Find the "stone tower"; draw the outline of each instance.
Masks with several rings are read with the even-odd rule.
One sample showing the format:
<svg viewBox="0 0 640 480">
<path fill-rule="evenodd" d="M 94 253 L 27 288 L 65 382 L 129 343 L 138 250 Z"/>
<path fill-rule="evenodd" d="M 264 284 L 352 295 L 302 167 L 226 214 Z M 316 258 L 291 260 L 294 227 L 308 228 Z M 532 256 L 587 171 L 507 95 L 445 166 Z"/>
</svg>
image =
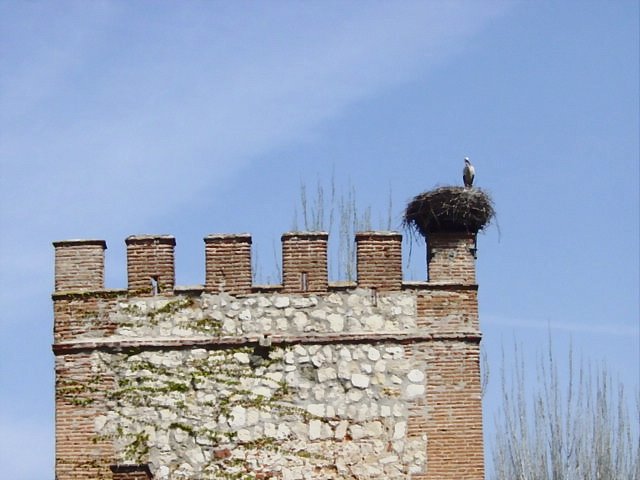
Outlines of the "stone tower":
<svg viewBox="0 0 640 480">
<path fill-rule="evenodd" d="M 55 242 L 54 343 L 56 378 L 56 480 L 116 479 L 349 479 L 484 479 L 479 356 L 480 339 L 475 272 L 475 234 L 438 232 L 428 237 L 428 282 L 402 282 L 400 233 L 370 231 L 357 233 L 357 282 L 330 283 L 327 274 L 327 233 L 293 232 L 282 235 L 282 285 L 252 285 L 250 234 L 205 236 L 206 283 L 197 287 L 175 286 L 173 236 L 134 236 L 127 238 L 128 289 L 104 289 L 104 240 L 74 240 Z"/>
</svg>

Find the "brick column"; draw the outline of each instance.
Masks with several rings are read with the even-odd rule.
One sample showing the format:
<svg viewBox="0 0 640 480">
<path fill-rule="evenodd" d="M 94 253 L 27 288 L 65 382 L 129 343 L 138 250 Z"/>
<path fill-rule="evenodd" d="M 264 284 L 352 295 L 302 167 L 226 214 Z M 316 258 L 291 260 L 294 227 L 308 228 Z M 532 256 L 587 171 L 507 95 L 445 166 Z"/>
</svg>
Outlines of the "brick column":
<svg viewBox="0 0 640 480">
<path fill-rule="evenodd" d="M 417 293 L 416 301 L 417 327 L 434 337 L 429 343 L 426 351 L 427 359 L 425 404 L 427 413 L 426 421 L 421 424 L 427 436 L 427 469 L 423 475 L 415 476 L 413 480 L 484 480 L 484 450 L 482 432 L 482 403 L 480 365 L 480 343 L 481 335 L 478 320 L 478 293 L 476 284 L 450 283 L 440 282 Z"/>
<path fill-rule="evenodd" d="M 109 478 L 109 466 L 114 454 L 111 441 L 97 436 L 94 425 L 96 417 L 107 414 L 105 394 L 113 388 L 113 380 L 110 375 L 93 371 L 92 353 L 80 353 L 68 355 L 56 354 L 55 361 L 56 378 L 55 417 L 56 445 L 55 476 L 56 480 L 79 480 Z"/>
<path fill-rule="evenodd" d="M 476 234 L 456 233 L 433 233 L 428 235 L 427 242 L 427 265 L 429 282 L 468 284 L 475 284 L 476 280 L 475 275 Z"/>
<path fill-rule="evenodd" d="M 426 427 L 427 443 L 427 470 L 424 480 L 484 480 L 484 460 L 482 418 L 481 383 L 479 360 L 479 341 L 443 341 L 433 343 L 430 363 L 427 368 L 427 384 L 426 401 L 429 420 Z"/>
<path fill-rule="evenodd" d="M 104 253 L 107 243 L 103 240 L 68 240 L 53 242 L 55 253 L 55 291 L 84 291 L 99 290 L 104 288 Z"/>
<path fill-rule="evenodd" d="M 283 293 L 321 293 L 326 292 L 328 287 L 327 252 L 328 232 L 290 232 L 282 235 L 283 286 Z"/>
<path fill-rule="evenodd" d="M 402 253 L 401 249 L 402 235 L 397 232 L 383 232 L 368 231 L 364 232 L 357 232 L 355 237 L 357 248 L 357 278 L 359 287 L 391 291 L 400 291 L 402 286 Z"/>
<path fill-rule="evenodd" d="M 475 270 L 476 234 L 447 232 L 429 234 L 427 241 L 427 257 L 429 288 L 418 293 L 416 306 L 418 327 L 433 335 L 434 339 L 429 348 L 426 400 L 427 412 L 426 432 L 427 438 L 427 470 L 418 480 L 484 480 L 484 461 L 481 386 L 481 378 L 479 360 L 481 335 L 478 320 L 477 290 Z"/>
<path fill-rule="evenodd" d="M 126 239 L 127 251 L 128 286 L 130 293 L 142 295 L 150 295 L 154 294 L 171 295 L 175 284 L 174 253 L 175 237 L 167 235 L 156 236 L 148 235 L 131 236 Z"/>
<path fill-rule="evenodd" d="M 252 240 L 250 234 L 217 234 L 205 236 L 205 261 L 206 265 L 205 288 L 206 292 L 217 292 L 224 291 L 234 295 L 251 293 L 252 283 L 251 260 L 251 246 Z"/>
</svg>

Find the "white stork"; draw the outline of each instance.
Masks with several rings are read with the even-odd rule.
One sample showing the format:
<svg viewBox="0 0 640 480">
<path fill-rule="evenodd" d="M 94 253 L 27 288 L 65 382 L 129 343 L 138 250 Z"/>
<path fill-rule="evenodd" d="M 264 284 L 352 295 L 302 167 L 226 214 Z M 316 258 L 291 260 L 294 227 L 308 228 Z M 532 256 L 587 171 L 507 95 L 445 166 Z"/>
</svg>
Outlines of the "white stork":
<svg viewBox="0 0 640 480">
<path fill-rule="evenodd" d="M 465 157 L 464 160 L 465 165 L 463 171 L 463 176 L 464 186 L 467 188 L 471 188 L 474 180 L 475 174 L 475 170 L 473 166 L 470 162 L 468 157 Z"/>
</svg>

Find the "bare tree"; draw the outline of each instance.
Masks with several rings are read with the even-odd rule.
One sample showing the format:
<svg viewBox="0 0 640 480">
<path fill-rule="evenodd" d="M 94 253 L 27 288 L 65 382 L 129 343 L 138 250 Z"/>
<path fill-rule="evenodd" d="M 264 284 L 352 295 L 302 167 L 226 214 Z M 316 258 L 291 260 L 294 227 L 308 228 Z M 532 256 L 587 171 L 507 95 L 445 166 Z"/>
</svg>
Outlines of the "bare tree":
<svg viewBox="0 0 640 480">
<path fill-rule="evenodd" d="M 372 228 L 370 207 L 362 210 L 358 208 L 355 189 L 350 183 L 346 190 L 337 194 L 336 189 L 335 178 L 332 174 L 329 187 L 325 189 L 321 181 L 317 181 L 315 196 L 309 200 L 306 184 L 301 181 L 300 192 L 300 199 L 301 223 L 298 219 L 298 208 L 294 209 L 293 229 L 297 230 L 300 223 L 306 231 L 325 231 L 331 234 L 338 227 L 338 250 L 330 257 L 330 267 L 338 279 L 354 280 L 356 275 L 354 235 L 357 231 L 368 230 Z M 391 209 L 386 224 L 391 225 Z M 325 195 L 325 190 L 329 191 L 329 196 Z M 336 221 L 336 211 L 338 217 Z"/>
<path fill-rule="evenodd" d="M 640 440 L 637 432 L 640 427 L 640 409 L 635 424 L 630 423 L 627 402 L 622 385 L 615 386 L 606 367 L 598 367 L 593 371 L 582 364 L 576 369 L 572 351 L 568 352 L 568 379 L 561 380 L 550 341 L 547 354 L 539 360 L 536 371 L 536 385 L 532 390 L 525 376 L 525 362 L 521 353 L 515 348 L 512 374 L 507 378 L 505 371 L 506 362 L 503 351 L 501 380 L 502 388 L 502 406 L 495 419 L 496 435 L 493 447 L 493 478 L 498 480 L 640 480 Z"/>
</svg>

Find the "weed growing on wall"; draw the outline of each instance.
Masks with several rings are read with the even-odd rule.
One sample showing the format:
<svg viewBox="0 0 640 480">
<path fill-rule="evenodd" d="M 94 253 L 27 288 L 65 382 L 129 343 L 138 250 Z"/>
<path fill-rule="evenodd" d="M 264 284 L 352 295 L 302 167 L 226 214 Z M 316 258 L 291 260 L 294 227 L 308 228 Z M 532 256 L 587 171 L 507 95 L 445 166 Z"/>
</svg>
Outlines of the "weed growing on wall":
<svg viewBox="0 0 640 480">
<path fill-rule="evenodd" d="M 185 452 L 185 461 L 197 459 L 206 478 L 235 478 L 225 476 L 244 472 L 242 478 L 253 478 L 250 473 L 254 467 L 241 459 L 257 455 L 259 450 L 280 451 L 281 447 L 273 437 L 257 434 L 251 423 L 262 415 L 276 419 L 289 414 L 310 415 L 305 411 L 300 411 L 288 403 L 289 387 L 269 367 L 282 356 L 282 350 L 273 350 L 257 369 L 252 366 L 252 348 L 242 348 L 213 351 L 200 350 L 165 352 L 161 355 L 150 352 L 130 354 L 102 355 L 103 366 L 113 373 L 116 379 L 115 389 L 108 394 L 108 404 L 111 410 L 111 435 L 119 446 L 123 461 L 146 462 L 151 448 L 162 449 L 160 438 L 164 438 L 165 447 Z M 150 442 L 150 435 L 156 440 Z"/>
</svg>

